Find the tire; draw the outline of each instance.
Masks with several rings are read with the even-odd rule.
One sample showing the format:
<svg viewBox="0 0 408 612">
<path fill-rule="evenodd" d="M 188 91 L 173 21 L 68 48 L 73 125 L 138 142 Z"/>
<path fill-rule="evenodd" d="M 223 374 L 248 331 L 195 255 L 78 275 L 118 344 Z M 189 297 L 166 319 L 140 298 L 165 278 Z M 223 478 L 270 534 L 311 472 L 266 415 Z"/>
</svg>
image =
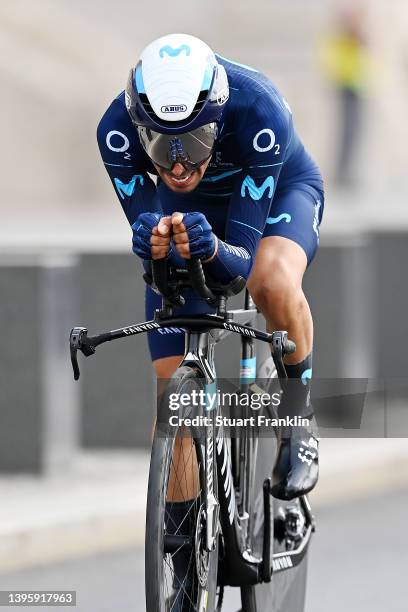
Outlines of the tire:
<svg viewBox="0 0 408 612">
<path fill-rule="evenodd" d="M 171 487 L 178 486 L 179 495 L 183 484 L 174 480 L 175 471 L 170 472 L 173 464 L 173 450 L 176 443 L 181 444 L 175 427 L 166 436 L 160 435 L 156 426 L 152 449 L 147 500 L 145 555 L 146 581 L 146 612 L 188 612 L 195 610 L 199 612 L 214 612 L 216 604 L 218 557 L 218 535 L 215 548 L 209 554 L 202 548 L 205 530 L 205 514 L 204 509 L 205 473 L 202 446 L 197 436 L 197 432 L 188 432 L 192 439 L 187 441 L 190 449 L 187 459 L 183 446 L 182 457 L 188 469 L 192 469 L 196 456 L 198 469 L 193 472 L 198 475 L 198 480 L 194 487 L 196 501 L 191 506 L 184 522 L 188 527 L 189 534 L 192 545 L 185 548 L 189 563 L 192 570 L 189 574 L 190 587 L 184 588 L 178 576 L 180 588 L 176 591 L 174 587 L 175 576 L 172 552 L 165 552 L 165 543 L 169 541 L 166 529 L 166 498 Z M 173 393 L 187 393 L 193 389 L 203 389 L 204 380 L 199 370 L 184 366 L 177 370 L 170 380 L 160 399 L 160 406 L 168 407 L 169 396 Z M 186 407 L 183 417 L 190 411 Z M 213 483 L 217 482 L 215 473 Z M 187 493 L 186 500 L 191 498 Z M 185 427 L 182 434 L 186 435 Z M 177 548 L 176 555 L 181 550 Z M 183 530 L 183 536 L 187 535 Z"/>
</svg>

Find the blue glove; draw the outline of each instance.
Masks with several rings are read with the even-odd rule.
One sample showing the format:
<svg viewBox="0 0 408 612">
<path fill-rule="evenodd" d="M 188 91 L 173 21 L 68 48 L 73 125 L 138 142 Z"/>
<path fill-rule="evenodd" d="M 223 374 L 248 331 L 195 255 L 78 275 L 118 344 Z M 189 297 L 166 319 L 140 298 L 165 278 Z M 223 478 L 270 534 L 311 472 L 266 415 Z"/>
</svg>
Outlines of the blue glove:
<svg viewBox="0 0 408 612">
<path fill-rule="evenodd" d="M 151 247 L 151 239 L 153 228 L 158 225 L 160 220 L 164 215 L 160 213 L 141 213 L 136 221 L 132 226 L 133 234 L 133 252 L 141 258 L 145 260 L 152 260 Z"/>
<path fill-rule="evenodd" d="M 212 227 L 207 220 L 204 214 L 197 212 L 189 212 L 183 215 L 183 221 L 189 240 L 189 245 L 191 258 L 196 259 L 201 259 L 205 260 L 210 258 L 214 254 L 216 246 L 216 240 L 212 231 Z"/>
</svg>

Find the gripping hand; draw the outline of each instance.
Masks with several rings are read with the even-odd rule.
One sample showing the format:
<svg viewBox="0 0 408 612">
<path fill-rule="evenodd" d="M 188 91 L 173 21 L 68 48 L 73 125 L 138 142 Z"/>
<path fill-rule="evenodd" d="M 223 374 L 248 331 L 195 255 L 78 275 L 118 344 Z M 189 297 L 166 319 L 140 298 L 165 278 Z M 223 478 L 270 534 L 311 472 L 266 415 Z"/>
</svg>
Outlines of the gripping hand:
<svg viewBox="0 0 408 612">
<path fill-rule="evenodd" d="M 136 221 L 132 226 L 133 234 L 133 252 L 143 259 L 146 260 L 165 258 L 168 254 L 170 249 L 171 231 L 171 217 L 165 217 L 159 213 L 141 213 Z"/>
<path fill-rule="evenodd" d="M 197 212 L 189 212 L 184 214 L 180 213 L 173 213 L 172 218 L 173 238 L 178 254 L 184 259 L 199 259 L 206 260 L 210 258 L 214 255 L 216 248 L 216 238 L 212 231 L 212 227 L 207 220 L 204 214 Z"/>
</svg>

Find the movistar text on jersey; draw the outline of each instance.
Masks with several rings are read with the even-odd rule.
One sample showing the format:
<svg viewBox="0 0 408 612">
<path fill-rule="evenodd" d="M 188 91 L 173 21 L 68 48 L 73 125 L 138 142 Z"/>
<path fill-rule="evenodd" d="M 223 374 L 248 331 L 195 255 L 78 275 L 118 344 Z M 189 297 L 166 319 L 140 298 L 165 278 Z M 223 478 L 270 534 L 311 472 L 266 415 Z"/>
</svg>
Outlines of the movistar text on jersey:
<svg viewBox="0 0 408 612">
<path fill-rule="evenodd" d="M 233 392 L 222 392 L 219 390 L 211 392 L 200 389 L 201 390 L 194 389 L 188 393 L 172 393 L 169 397 L 169 406 L 170 410 L 176 410 L 187 407 L 200 407 L 207 411 L 215 410 L 219 406 L 225 406 L 248 407 L 253 410 L 259 410 L 264 407 L 272 406 L 276 407 L 280 405 L 281 396 L 278 392 L 271 394 L 266 392 L 249 394 Z"/>
</svg>

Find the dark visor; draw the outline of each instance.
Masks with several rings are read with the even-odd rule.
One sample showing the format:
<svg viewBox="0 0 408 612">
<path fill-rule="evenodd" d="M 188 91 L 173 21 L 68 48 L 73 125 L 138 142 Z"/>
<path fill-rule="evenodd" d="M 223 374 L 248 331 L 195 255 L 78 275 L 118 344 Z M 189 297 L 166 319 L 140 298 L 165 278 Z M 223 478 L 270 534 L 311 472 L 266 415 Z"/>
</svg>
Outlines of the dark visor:
<svg viewBox="0 0 408 612">
<path fill-rule="evenodd" d="M 182 163 L 185 167 L 197 168 L 211 156 L 218 131 L 216 123 L 210 123 L 186 133 L 173 135 L 163 134 L 154 131 L 148 128 L 139 126 L 138 131 L 140 141 L 146 153 L 153 162 L 164 169 L 170 170 L 176 162 Z"/>
</svg>

